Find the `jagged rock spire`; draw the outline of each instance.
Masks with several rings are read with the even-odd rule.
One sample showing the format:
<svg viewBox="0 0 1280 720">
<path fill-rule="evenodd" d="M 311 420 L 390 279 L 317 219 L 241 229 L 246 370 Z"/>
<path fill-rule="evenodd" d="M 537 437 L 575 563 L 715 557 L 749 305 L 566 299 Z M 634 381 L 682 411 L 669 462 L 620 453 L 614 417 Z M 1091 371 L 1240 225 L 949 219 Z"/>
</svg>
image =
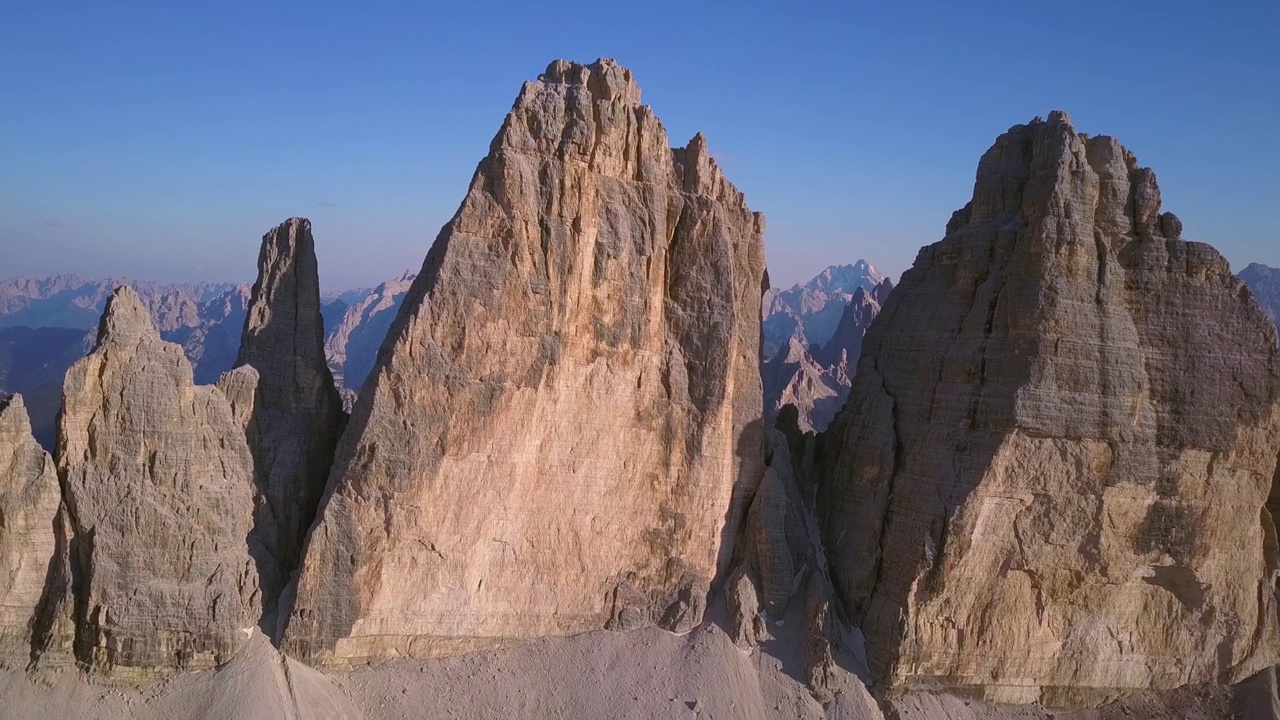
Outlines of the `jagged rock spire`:
<svg viewBox="0 0 1280 720">
<path fill-rule="evenodd" d="M 297 565 L 305 534 L 314 518 L 333 457 L 333 452 L 345 415 L 325 357 L 318 272 L 310 220 L 292 217 L 263 236 L 258 263 L 258 277 L 252 290 L 236 368 L 222 377 L 218 385 L 230 400 L 237 418 L 244 426 L 254 464 L 255 485 L 260 499 L 255 519 L 253 550 L 261 568 L 265 610 L 272 614 L 278 594 Z"/>
<path fill-rule="evenodd" d="M 700 135 L 676 151 L 627 70 L 608 59 L 588 65 L 557 61 L 537 81 L 525 84 L 453 220 L 441 231 L 404 302 L 339 445 L 325 505 L 310 539 L 284 647 L 324 663 L 401 654 L 433 654 L 539 636 L 652 623 L 683 630 L 699 621 L 710 581 L 726 563 L 747 491 L 759 480 L 762 469 L 759 305 L 765 278 L 762 244 L 763 220 L 723 176 Z"/>
</svg>

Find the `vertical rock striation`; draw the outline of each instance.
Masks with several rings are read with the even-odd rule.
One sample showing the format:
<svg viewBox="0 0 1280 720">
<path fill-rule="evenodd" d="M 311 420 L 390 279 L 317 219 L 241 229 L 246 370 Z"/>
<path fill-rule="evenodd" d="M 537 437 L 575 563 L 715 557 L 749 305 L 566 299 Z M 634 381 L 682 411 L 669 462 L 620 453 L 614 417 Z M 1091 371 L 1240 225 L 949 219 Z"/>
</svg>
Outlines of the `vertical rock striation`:
<svg viewBox="0 0 1280 720">
<path fill-rule="evenodd" d="M 316 514 L 345 414 L 326 361 L 317 264 L 309 220 L 294 217 L 264 235 L 258 262 L 258 277 L 251 294 L 236 368 L 219 381 L 245 431 L 252 457 L 258 497 L 252 550 L 258 562 L 265 607 L 270 613 L 278 595 L 298 563 L 304 536 Z"/>
<path fill-rule="evenodd" d="M 49 623 L 38 611 L 48 604 L 45 589 L 66 551 L 59 525 L 61 497 L 57 473 L 51 457 L 37 443 L 33 435 L 22 396 L 0 396 L 0 653 L 6 656 L 38 653 L 48 641 Z"/>
<path fill-rule="evenodd" d="M 118 674 L 137 676 L 172 670 L 211 666 L 225 660 L 246 641 L 260 614 L 257 573 L 245 543 L 253 522 L 253 460 L 227 401 L 217 388 L 193 385 L 192 369 L 179 346 L 161 340 L 145 306 L 133 290 L 122 286 L 111 295 L 100 324 L 96 349 L 67 371 L 57 457 L 71 524 L 71 572 L 74 585 L 75 655 L 81 663 Z"/>
<path fill-rule="evenodd" d="M 538 81 L 525 84 L 453 220 L 443 228 L 407 295 L 340 442 L 320 518 L 311 533 L 284 647 L 305 658 L 338 664 L 387 655 L 429 655 L 532 637 L 651 623 L 684 630 L 699 621 L 709 582 L 727 562 L 746 493 L 762 474 L 759 307 L 765 278 L 761 218 L 722 175 L 700 135 L 675 151 L 627 70 L 603 59 L 588 66 L 557 60 Z"/>
<path fill-rule="evenodd" d="M 1119 690 L 1239 680 L 1276 661 L 1276 531 L 1266 506 L 1280 447 L 1280 399 L 1275 331 L 1221 256 L 1208 245 L 1183 241 L 1177 217 L 1161 212 L 1156 176 L 1113 138 L 1078 135 L 1063 112 L 1011 129 L 981 158 L 972 201 L 953 216 L 943 240 L 922 250 L 866 336 L 849 405 L 821 443 L 826 473 L 819 504 L 833 575 L 842 600 L 865 632 L 871 668 L 888 688 L 967 686 L 998 700 L 1072 705 Z"/>
</svg>

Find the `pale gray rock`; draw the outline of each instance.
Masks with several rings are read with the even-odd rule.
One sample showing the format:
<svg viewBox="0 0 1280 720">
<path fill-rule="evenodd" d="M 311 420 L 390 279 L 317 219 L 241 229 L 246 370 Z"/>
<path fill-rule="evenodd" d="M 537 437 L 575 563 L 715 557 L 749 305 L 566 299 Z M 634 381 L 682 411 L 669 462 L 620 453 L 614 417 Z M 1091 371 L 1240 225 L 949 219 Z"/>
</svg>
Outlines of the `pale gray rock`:
<svg viewBox="0 0 1280 720">
<path fill-rule="evenodd" d="M 573 634 L 606 625 L 622 629 L 653 623 L 681 632 L 699 623 L 712 577 L 726 571 L 747 498 L 762 473 L 759 300 L 766 281 L 762 246 L 763 220 L 724 177 L 699 134 L 684 149 L 670 149 L 666 133 L 626 69 L 605 59 L 589 65 L 556 61 L 538 81 L 526 84 L 484 159 L 456 216 L 444 227 L 407 295 L 339 446 L 324 506 L 310 537 L 284 644 L 289 651 L 319 663 L 343 664 L 390 656 L 443 654 L 544 636 Z"/>
<path fill-rule="evenodd" d="M 59 527 L 60 489 L 56 469 L 50 456 L 35 442 L 21 395 L 0 396 L 0 654 L 7 656 L 26 656 L 43 650 L 48 641 L 48 617 L 39 612 L 48 602 L 45 590 L 51 575 L 56 573 L 58 558 L 66 553 Z"/>
<path fill-rule="evenodd" d="M 762 377 L 765 396 L 765 420 L 772 425 L 782 408 L 793 405 L 798 411 L 798 423 L 804 431 L 824 430 L 845 403 L 850 381 L 844 370 L 846 365 L 825 366 L 815 358 L 809 348 L 804 347 L 798 338 L 792 337 L 774 357 L 762 365 Z"/>
<path fill-rule="evenodd" d="M 345 415 L 325 358 L 317 263 L 309 220 L 294 217 L 264 235 L 258 262 L 258 277 L 248 304 L 237 367 L 219 382 L 245 432 L 254 463 L 254 476 L 258 497 L 253 546 L 258 565 L 265 606 L 269 612 L 299 561 L 304 536 L 314 519 Z"/>
<path fill-rule="evenodd" d="M 1083 706 L 1130 691 L 1238 681 L 1277 662 L 1276 529 L 1266 506 L 1280 450 L 1280 403 L 1276 331 L 1212 247 L 1167 235 L 1179 225 L 1161 213 L 1156 178 L 1113 138 L 1078 135 L 1063 112 L 1003 134 L 980 161 L 972 201 L 952 217 L 944 240 L 923 249 L 868 332 L 848 408 L 826 434 L 820 449 L 826 471 L 819 506 L 834 579 L 842 601 L 866 635 L 870 667 L 889 695 L 911 688 L 958 688 L 1004 702 Z"/>
<path fill-rule="evenodd" d="M 216 387 L 194 385 L 191 366 L 177 345 L 162 341 L 145 306 L 134 291 L 124 286 L 111 295 L 101 321 L 96 349 L 67 371 L 57 457 L 71 524 L 70 562 L 74 585 L 75 656 L 85 666 L 125 676 L 146 676 L 225 662 L 248 638 L 261 613 L 257 572 L 246 543 L 253 521 L 253 467 L 247 443 L 225 397 Z"/>
</svg>

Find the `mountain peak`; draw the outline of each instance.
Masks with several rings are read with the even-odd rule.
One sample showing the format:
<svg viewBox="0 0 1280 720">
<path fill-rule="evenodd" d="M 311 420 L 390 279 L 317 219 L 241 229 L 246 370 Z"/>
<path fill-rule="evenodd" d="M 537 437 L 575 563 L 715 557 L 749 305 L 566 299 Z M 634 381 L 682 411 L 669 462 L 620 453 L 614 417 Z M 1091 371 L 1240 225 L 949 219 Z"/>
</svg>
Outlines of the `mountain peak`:
<svg viewBox="0 0 1280 720">
<path fill-rule="evenodd" d="M 100 324 L 96 343 L 100 345 L 106 342 L 125 342 L 151 340 L 159 340 L 159 334 L 149 311 L 136 291 L 128 285 L 122 285 L 115 290 L 108 299 Z"/>
</svg>

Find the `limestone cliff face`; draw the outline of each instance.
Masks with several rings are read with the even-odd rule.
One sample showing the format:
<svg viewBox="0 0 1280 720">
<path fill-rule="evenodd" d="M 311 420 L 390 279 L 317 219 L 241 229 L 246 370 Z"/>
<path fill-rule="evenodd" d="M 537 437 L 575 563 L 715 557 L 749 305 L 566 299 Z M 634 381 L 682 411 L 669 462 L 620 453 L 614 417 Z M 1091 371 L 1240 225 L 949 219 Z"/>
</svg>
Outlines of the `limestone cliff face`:
<svg viewBox="0 0 1280 720">
<path fill-rule="evenodd" d="M 310 537 L 284 647 L 307 658 L 338 663 L 393 654 L 423 655 L 601 627 L 630 627 L 652 622 L 680 630 L 699 622 L 709 582 L 726 561 L 746 492 L 762 473 L 759 306 L 765 278 L 761 216 L 751 211 L 711 158 L 701 135 L 675 151 L 627 70 L 606 59 L 589 65 L 555 61 L 538 81 L 526 84 L 482 163 L 455 218 L 443 228 L 408 294 L 340 443 L 322 514 Z"/>
<path fill-rule="evenodd" d="M 72 530 L 70 557 L 74 587 L 75 653 L 79 662 L 125 676 L 214 665 L 225 660 L 249 638 L 248 631 L 259 619 L 258 574 L 246 544 L 253 520 L 253 469 L 249 448 L 225 398 L 217 388 L 193 385 L 192 368 L 179 346 L 162 341 L 145 307 L 132 289 L 123 286 L 110 297 L 101 322 L 96 349 L 66 372 L 57 459 Z"/>
<path fill-rule="evenodd" d="M 952 217 L 943 240 L 922 250 L 868 333 L 847 410 L 823 439 L 822 525 L 837 589 L 866 635 L 871 668 L 888 687 L 975 686 L 994 699 L 1065 704 L 1087 702 L 1091 692 L 1240 679 L 1277 660 L 1275 584 L 1277 570 L 1275 526 L 1265 508 L 1280 446 L 1276 332 L 1213 247 L 1182 240 L 1178 218 L 1162 213 L 1155 176 L 1112 138 L 1078 135 L 1062 112 L 1046 120 L 1013 127 L 981 158 L 972 201 Z"/>
<path fill-rule="evenodd" d="M 341 402 L 326 362 L 317 265 L 309 220 L 294 217 L 264 235 L 258 262 L 258 276 L 250 300 L 236 368 L 218 382 L 244 427 L 253 460 L 258 498 L 252 547 L 260 568 L 265 604 L 269 609 L 298 563 L 304 536 L 315 516 L 344 418 Z"/>
<path fill-rule="evenodd" d="M 57 556 L 65 555 L 67 549 L 60 544 L 59 511 L 61 496 L 56 469 L 50 456 L 35 441 L 21 395 L 0 396 L 0 653 L 24 655 L 42 650 L 42 621 L 37 612 L 46 599 L 45 588 Z"/>
</svg>

